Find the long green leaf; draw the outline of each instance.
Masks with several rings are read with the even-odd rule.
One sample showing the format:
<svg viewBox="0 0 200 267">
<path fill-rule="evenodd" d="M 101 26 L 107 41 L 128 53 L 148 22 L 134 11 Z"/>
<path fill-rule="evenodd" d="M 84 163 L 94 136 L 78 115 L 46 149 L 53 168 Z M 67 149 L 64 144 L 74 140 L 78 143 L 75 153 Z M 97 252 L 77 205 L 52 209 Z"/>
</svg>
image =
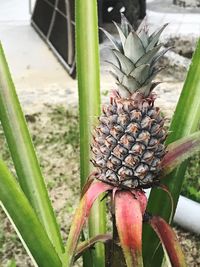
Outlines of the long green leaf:
<svg viewBox="0 0 200 267">
<path fill-rule="evenodd" d="M 0 118 L 4 131 L 10 151 L 21 187 L 45 228 L 49 237 L 56 249 L 59 255 L 62 255 L 63 247 L 60 234 L 52 208 L 41 172 L 26 123 L 15 89 L 1 44 L 0 45 Z"/>
<path fill-rule="evenodd" d="M 81 176 L 81 187 L 83 187 L 89 174 L 91 173 L 92 169 L 90 161 L 91 156 L 90 151 L 90 147 L 92 130 L 97 121 L 97 118 L 100 113 L 100 89 L 99 66 L 98 28 L 97 21 L 97 0 L 76 0 L 75 14 L 76 20 L 76 55 L 78 79 L 79 97 L 80 119 L 80 154 Z M 89 238 L 106 232 L 105 218 L 105 203 L 98 200 L 95 203 L 92 209 L 89 224 Z M 96 244 L 94 252 L 93 263 L 95 267 L 104 267 L 105 263 L 104 254 L 104 248 L 102 244 Z M 84 266 L 92 266 L 91 259 L 88 260 L 90 261 L 84 260 Z"/>
<path fill-rule="evenodd" d="M 200 114 L 200 61 L 199 57 L 200 53 L 200 41 L 199 39 L 196 50 L 193 56 L 192 61 L 181 95 L 169 130 L 171 133 L 167 140 L 167 144 L 171 143 L 178 139 L 182 137 L 187 136 L 196 130 L 199 126 Z M 146 227 L 144 233 L 144 258 L 145 266 L 160 266 L 163 258 L 163 253 L 161 248 L 154 254 L 159 242 L 157 238 L 150 228 Z M 160 216 L 168 221 L 170 217 L 170 209 L 171 209 L 169 201 L 165 195 L 157 190 L 152 190 L 149 200 L 148 210 L 152 213 Z M 184 177 L 185 171 L 187 167 L 187 162 L 185 162 L 169 175 L 162 180 L 168 187 L 173 197 L 175 206 L 176 207 L 180 193 Z M 152 254 L 154 256 L 152 259 Z"/>
<path fill-rule="evenodd" d="M 14 224 L 28 249 L 38 266 L 43 267 L 61 267 L 62 265 L 60 260 L 42 225 L 38 219 L 36 215 L 28 201 L 23 192 L 17 183 L 15 179 L 10 173 L 5 164 L 0 159 L 0 201 L 2 202 L 3 206 Z"/>
</svg>

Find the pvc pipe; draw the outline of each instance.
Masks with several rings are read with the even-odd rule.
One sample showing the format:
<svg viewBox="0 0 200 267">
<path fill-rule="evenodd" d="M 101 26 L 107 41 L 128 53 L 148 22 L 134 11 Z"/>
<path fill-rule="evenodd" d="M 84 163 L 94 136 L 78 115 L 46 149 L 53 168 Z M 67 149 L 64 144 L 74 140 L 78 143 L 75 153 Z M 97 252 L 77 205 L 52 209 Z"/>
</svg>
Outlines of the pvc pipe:
<svg viewBox="0 0 200 267">
<path fill-rule="evenodd" d="M 180 196 L 179 199 L 176 211 L 174 218 L 174 222 L 185 229 L 186 229 L 197 234 L 200 234 L 200 203 L 198 203 L 183 196 Z M 149 188 L 148 190 L 145 190 L 148 198 L 150 192 Z"/>
<path fill-rule="evenodd" d="M 183 196 L 180 196 L 177 207 L 174 219 L 175 224 L 176 223 L 185 229 L 195 233 L 200 234 L 200 203 L 198 203 Z"/>
</svg>

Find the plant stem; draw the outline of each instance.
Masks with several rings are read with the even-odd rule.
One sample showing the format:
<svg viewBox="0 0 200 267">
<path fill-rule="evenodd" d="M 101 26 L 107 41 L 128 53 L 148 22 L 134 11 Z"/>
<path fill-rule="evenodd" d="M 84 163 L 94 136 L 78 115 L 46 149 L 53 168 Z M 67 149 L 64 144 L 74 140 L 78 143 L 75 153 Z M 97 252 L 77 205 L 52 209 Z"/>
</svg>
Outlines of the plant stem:
<svg viewBox="0 0 200 267">
<path fill-rule="evenodd" d="M 90 162 L 91 155 L 90 154 L 91 133 L 94 126 L 100 113 L 100 88 L 99 65 L 98 29 L 97 18 L 97 2 L 89 0 L 76 0 L 75 14 L 76 22 L 76 55 L 78 79 L 79 97 L 80 121 L 80 155 L 81 177 L 81 187 L 83 187 L 89 174 L 91 173 L 92 169 Z M 93 206 L 89 222 L 89 238 L 106 232 L 105 218 L 105 204 L 99 200 Z M 104 255 L 104 246 L 101 244 L 96 244 L 93 256 L 93 263 L 95 267 L 104 267 L 105 262 Z M 91 261 L 89 262 L 85 261 L 84 266 L 91 266 Z"/>
<path fill-rule="evenodd" d="M 123 252 L 120 246 L 121 245 L 116 245 L 120 243 L 119 238 L 116 225 L 116 219 L 114 214 L 112 214 L 112 219 L 113 233 L 113 237 L 111 247 L 111 262 L 110 266 L 113 267 L 126 267 L 126 263 L 124 257 Z"/>
</svg>

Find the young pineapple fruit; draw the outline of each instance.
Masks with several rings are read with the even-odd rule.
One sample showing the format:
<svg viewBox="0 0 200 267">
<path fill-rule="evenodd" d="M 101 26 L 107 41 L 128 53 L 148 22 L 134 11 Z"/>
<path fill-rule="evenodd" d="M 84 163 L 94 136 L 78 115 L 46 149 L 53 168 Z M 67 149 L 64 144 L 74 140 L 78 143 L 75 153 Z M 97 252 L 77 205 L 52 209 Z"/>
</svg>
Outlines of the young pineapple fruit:
<svg viewBox="0 0 200 267">
<path fill-rule="evenodd" d="M 160 165 L 165 152 L 164 142 L 166 138 L 166 131 L 164 128 L 164 120 L 158 107 L 154 107 L 155 95 L 151 92 L 156 85 L 152 81 L 158 71 L 154 65 L 158 60 L 166 51 L 159 52 L 160 47 L 159 38 L 166 25 L 149 36 L 145 23 L 141 24 L 136 32 L 127 20 L 122 14 L 121 27 L 115 23 L 120 37 L 120 43 L 112 36 L 108 32 L 104 31 L 115 47 L 111 50 L 116 61 L 115 63 L 111 63 L 114 71 L 112 74 L 116 80 L 117 88 L 114 92 L 109 105 L 103 107 L 103 113 L 99 119 L 99 124 L 95 129 L 94 140 L 92 145 L 92 149 L 94 156 L 92 160 L 94 165 L 98 170 L 98 174 L 97 178 L 102 181 L 118 187 L 134 189 L 137 188 L 147 188 L 159 182 Z"/>
</svg>

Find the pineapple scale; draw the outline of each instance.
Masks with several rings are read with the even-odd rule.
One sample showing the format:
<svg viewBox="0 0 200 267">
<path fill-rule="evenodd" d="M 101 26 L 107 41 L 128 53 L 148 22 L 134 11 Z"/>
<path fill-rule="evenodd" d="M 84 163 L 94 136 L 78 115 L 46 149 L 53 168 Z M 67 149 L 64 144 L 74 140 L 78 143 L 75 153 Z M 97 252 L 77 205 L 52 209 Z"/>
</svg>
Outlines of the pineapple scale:
<svg viewBox="0 0 200 267">
<path fill-rule="evenodd" d="M 95 129 L 94 139 L 92 145 L 93 157 L 92 162 L 99 172 L 98 179 L 118 187 L 125 188 L 147 188 L 159 181 L 159 174 L 161 170 L 161 161 L 165 153 L 165 149 L 164 142 L 166 138 L 166 131 L 163 126 L 164 124 L 164 118 L 161 116 L 159 108 L 154 107 L 154 97 L 150 95 L 147 99 L 140 94 L 136 93 L 130 98 L 122 98 L 118 97 L 112 98 L 111 103 L 103 108 L 103 113 L 99 119 L 99 124 Z"/>
</svg>

